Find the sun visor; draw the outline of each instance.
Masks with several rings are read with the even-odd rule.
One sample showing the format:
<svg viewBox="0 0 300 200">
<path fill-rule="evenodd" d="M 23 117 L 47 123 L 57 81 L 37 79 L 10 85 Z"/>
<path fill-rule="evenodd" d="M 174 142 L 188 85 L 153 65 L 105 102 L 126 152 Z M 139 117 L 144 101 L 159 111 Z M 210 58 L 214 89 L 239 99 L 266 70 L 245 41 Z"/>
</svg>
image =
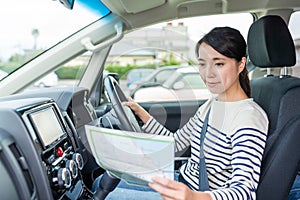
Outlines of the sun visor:
<svg viewBox="0 0 300 200">
<path fill-rule="evenodd" d="M 127 13 L 133 13 L 133 14 L 141 12 L 147 10 L 157 7 L 158 7 L 165 4 L 166 2 L 166 0 L 139 0 L 138 2 L 135 0 L 120 0 L 120 2 Z"/>
</svg>

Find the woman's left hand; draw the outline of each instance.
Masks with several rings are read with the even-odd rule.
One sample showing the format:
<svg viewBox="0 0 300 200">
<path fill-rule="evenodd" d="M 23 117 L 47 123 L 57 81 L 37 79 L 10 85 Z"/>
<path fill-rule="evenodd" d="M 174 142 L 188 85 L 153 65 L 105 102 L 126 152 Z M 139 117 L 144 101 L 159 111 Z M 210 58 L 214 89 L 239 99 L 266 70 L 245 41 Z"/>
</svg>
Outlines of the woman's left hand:
<svg viewBox="0 0 300 200">
<path fill-rule="evenodd" d="M 189 200 L 193 199 L 193 193 L 195 193 L 184 184 L 180 182 L 175 181 L 165 178 L 159 177 L 155 177 L 151 180 L 154 182 L 148 184 L 150 187 L 160 193 L 162 197 L 166 200 L 168 199 L 185 200 L 189 199 Z"/>
<path fill-rule="evenodd" d="M 159 177 L 155 177 L 151 180 L 154 181 L 148 185 L 154 190 L 160 193 L 164 200 L 184 200 L 203 199 L 207 199 L 211 200 L 211 196 L 208 193 L 195 191 L 192 190 L 184 184 L 183 183 L 172 180 L 165 178 Z"/>
</svg>

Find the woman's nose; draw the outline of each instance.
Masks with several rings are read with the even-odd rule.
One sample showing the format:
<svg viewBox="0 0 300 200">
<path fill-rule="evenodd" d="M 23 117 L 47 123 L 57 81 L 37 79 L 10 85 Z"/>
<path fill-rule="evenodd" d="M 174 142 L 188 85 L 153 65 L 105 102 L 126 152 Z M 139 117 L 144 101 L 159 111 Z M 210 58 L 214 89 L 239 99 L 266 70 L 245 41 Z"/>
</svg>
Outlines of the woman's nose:
<svg viewBox="0 0 300 200">
<path fill-rule="evenodd" d="M 215 67 L 212 65 L 208 65 L 206 68 L 206 77 L 215 77 L 216 71 Z"/>
</svg>

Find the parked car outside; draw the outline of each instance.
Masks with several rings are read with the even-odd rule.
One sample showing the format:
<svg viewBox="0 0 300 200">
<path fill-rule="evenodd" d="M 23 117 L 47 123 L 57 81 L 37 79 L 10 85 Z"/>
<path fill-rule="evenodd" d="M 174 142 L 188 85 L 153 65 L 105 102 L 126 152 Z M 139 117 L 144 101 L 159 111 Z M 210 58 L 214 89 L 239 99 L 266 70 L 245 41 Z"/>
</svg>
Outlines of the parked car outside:
<svg viewBox="0 0 300 200">
<path fill-rule="evenodd" d="M 170 76 L 173 72 L 179 68 L 185 67 L 187 66 L 179 66 L 175 65 L 177 66 L 163 66 L 156 69 L 149 75 L 146 77 L 130 85 L 129 90 L 131 96 L 137 90 L 140 88 L 155 86 L 159 85 L 165 82 Z"/>
<path fill-rule="evenodd" d="M 211 95 L 211 94 L 202 80 L 198 71 L 194 66 L 179 68 L 173 72 L 165 82 L 160 85 L 146 87 L 144 88 L 140 88 L 133 93 L 131 97 L 138 102 L 147 102 L 170 101 L 174 101 L 197 100 L 201 100 L 208 99 Z"/>
<path fill-rule="evenodd" d="M 128 87 L 132 86 L 130 85 L 140 80 L 145 77 L 146 77 L 154 71 L 154 69 L 147 68 L 144 68 L 140 69 L 134 69 L 130 70 L 127 76 L 127 84 L 126 82 L 127 87 Z"/>
<path fill-rule="evenodd" d="M 48 74 L 39 80 L 34 83 L 34 87 L 52 87 L 57 85 L 58 83 L 58 77 L 56 73 L 54 72 L 52 72 Z"/>
</svg>

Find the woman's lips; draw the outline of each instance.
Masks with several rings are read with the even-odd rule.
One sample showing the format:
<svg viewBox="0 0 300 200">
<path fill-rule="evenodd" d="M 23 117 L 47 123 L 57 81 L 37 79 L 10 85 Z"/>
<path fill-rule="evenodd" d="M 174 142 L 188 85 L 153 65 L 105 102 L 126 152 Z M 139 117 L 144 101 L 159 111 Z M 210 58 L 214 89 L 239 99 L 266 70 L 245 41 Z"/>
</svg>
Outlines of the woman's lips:
<svg viewBox="0 0 300 200">
<path fill-rule="evenodd" d="M 211 88 L 216 86 L 218 83 L 219 82 L 206 82 L 207 86 L 207 87 L 211 87 Z"/>
</svg>

